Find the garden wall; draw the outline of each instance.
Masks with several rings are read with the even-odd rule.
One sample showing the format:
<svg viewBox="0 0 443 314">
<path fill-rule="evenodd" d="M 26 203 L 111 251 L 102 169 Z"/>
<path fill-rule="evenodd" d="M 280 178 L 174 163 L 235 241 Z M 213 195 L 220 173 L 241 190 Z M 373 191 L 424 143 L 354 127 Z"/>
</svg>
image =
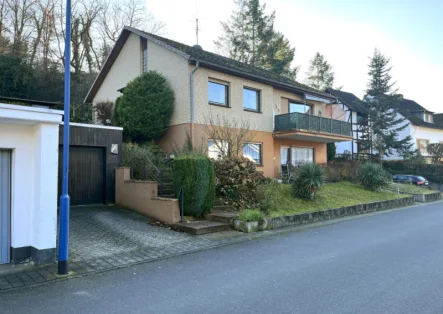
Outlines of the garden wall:
<svg viewBox="0 0 443 314">
<path fill-rule="evenodd" d="M 344 217 L 373 212 L 386 210 L 396 208 L 409 206 L 414 204 L 415 200 L 413 196 L 409 196 L 399 199 L 376 202 L 345 207 L 300 214 L 269 218 L 264 218 L 258 225 L 258 230 L 267 230 L 279 228 L 310 223 Z"/>
<path fill-rule="evenodd" d="M 116 168 L 116 180 L 115 185 L 116 189 L 115 193 L 116 201 L 116 205 L 135 211 L 143 215 L 154 218 L 168 224 L 173 224 L 180 221 L 180 213 L 178 199 L 164 198 L 158 197 L 158 183 L 154 181 L 131 181 L 130 172 L 130 168 Z"/>
</svg>

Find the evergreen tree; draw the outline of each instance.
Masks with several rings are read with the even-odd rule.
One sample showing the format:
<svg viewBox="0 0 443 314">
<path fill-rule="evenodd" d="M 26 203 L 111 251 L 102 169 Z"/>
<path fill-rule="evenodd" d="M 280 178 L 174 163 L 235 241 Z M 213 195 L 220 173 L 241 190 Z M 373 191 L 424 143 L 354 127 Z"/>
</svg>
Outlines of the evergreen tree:
<svg viewBox="0 0 443 314">
<path fill-rule="evenodd" d="M 332 72 L 332 67 L 324 58 L 324 56 L 317 52 L 314 58 L 310 62 L 310 66 L 307 72 L 306 71 L 307 77 L 306 82 L 308 86 L 323 91 L 327 88 L 332 88 L 334 81 L 334 72 Z"/>
<path fill-rule="evenodd" d="M 266 4 L 260 5 L 260 0 L 235 0 L 238 10 L 233 12 L 230 19 L 226 22 L 221 22 L 223 34 L 214 42 L 220 53 L 226 56 L 239 61 L 269 70 L 275 73 L 283 75 L 290 78 L 295 79 L 297 72 L 297 68 L 291 68 L 291 63 L 294 59 L 295 49 L 290 44 L 283 34 L 274 30 L 275 12 L 273 12 L 269 15 L 265 14 Z"/>
<path fill-rule="evenodd" d="M 389 64 L 391 59 L 381 54 L 376 48 L 373 55 L 370 59 L 369 68 L 369 81 L 367 85 L 366 95 L 363 101 L 368 113 L 366 120 L 360 123 L 369 130 L 362 136 L 362 140 L 370 144 L 373 152 L 377 153 L 382 161 L 383 156 L 388 156 L 394 153 L 403 153 L 411 150 L 413 144 L 410 136 L 400 139 L 397 134 L 408 126 L 407 120 L 399 114 L 397 109 L 392 104 L 403 97 L 397 93 L 398 89 L 394 88 L 395 82 L 392 82 L 392 78 L 390 74 L 391 68 Z"/>
</svg>

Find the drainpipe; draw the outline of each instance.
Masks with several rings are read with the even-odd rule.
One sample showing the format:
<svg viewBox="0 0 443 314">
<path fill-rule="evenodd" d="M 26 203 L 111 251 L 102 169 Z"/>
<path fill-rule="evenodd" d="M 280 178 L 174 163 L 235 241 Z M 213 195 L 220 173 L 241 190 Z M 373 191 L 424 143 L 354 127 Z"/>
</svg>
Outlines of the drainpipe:
<svg viewBox="0 0 443 314">
<path fill-rule="evenodd" d="M 191 140 L 192 145 L 194 146 L 194 120 L 195 122 L 194 113 L 194 73 L 198 70 L 199 66 L 199 61 L 197 61 L 196 64 L 195 68 L 191 71 L 190 76 L 190 106 L 191 122 L 191 126 L 190 130 Z"/>
</svg>

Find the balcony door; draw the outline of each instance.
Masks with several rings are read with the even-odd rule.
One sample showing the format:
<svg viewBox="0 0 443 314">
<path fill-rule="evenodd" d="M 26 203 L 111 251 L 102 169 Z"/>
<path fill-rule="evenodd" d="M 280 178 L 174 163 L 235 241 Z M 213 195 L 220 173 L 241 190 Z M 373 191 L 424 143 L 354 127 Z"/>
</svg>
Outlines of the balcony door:
<svg viewBox="0 0 443 314">
<path fill-rule="evenodd" d="M 282 146 L 280 151 L 281 165 L 285 165 L 290 162 L 293 166 L 297 166 L 303 164 L 310 163 L 314 163 L 314 148 L 298 147 L 292 147 Z"/>
</svg>

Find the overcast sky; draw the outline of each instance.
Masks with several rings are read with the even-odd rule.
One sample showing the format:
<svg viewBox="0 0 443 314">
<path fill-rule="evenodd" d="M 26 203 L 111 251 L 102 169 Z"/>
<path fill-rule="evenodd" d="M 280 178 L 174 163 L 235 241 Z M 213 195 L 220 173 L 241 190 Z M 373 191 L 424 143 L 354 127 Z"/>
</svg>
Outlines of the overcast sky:
<svg viewBox="0 0 443 314">
<path fill-rule="evenodd" d="M 282 32 L 296 49 L 294 64 L 301 67 L 298 81 L 303 82 L 310 61 L 317 51 L 324 55 L 326 59 L 333 67 L 335 74 L 335 86 L 343 86 L 343 90 L 362 96 L 366 86 L 368 58 L 376 47 L 392 59 L 392 75 L 404 97 L 416 101 L 429 110 L 443 113 L 443 101 L 439 94 L 443 87 L 443 0 L 267 0 L 267 12 L 276 11 L 275 29 Z M 196 44 L 195 29 L 195 19 L 198 15 L 200 27 L 199 43 L 205 50 L 216 52 L 213 42 L 221 33 L 220 21 L 226 21 L 235 7 L 233 0 L 147 0 L 148 9 L 157 19 L 167 23 L 163 36 L 191 45 Z"/>
</svg>

